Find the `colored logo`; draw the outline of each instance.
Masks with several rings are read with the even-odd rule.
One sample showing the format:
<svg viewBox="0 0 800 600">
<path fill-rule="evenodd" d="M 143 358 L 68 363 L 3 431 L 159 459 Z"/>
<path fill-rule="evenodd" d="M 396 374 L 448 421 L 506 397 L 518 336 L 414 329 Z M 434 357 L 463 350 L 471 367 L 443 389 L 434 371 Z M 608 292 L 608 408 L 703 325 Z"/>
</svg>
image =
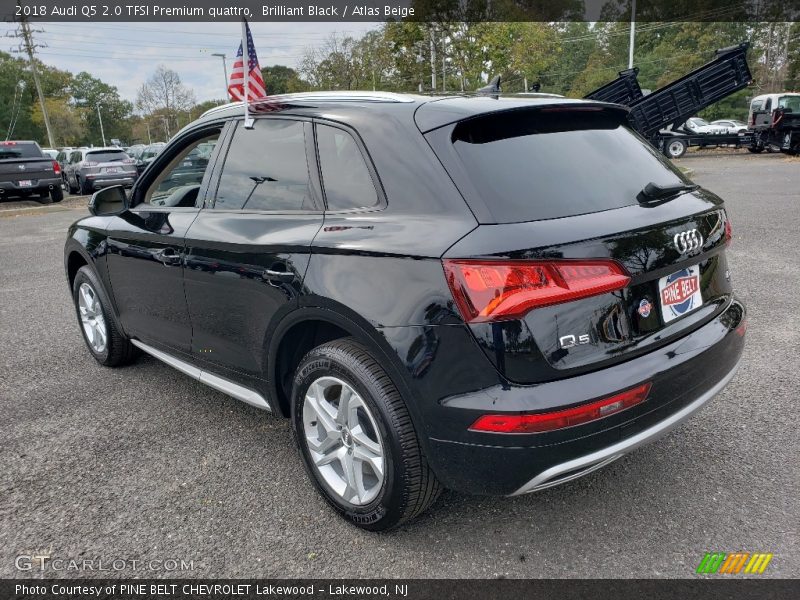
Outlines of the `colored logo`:
<svg viewBox="0 0 800 600">
<path fill-rule="evenodd" d="M 757 553 L 739 552 L 733 553 L 716 552 L 712 553 L 706 553 L 697 568 L 695 573 L 702 574 L 763 574 L 769 563 L 773 557 L 773 553 Z"/>
<path fill-rule="evenodd" d="M 638 313 L 641 317 L 646 318 L 650 315 L 652 309 L 652 305 L 648 299 L 642 299 L 637 310 Z"/>
<path fill-rule="evenodd" d="M 699 289 L 699 276 L 696 274 L 692 274 L 689 270 L 685 269 L 671 275 L 667 278 L 666 285 L 661 291 L 661 298 L 662 306 L 670 308 L 676 315 L 681 315 L 687 312 L 693 308 L 694 300 L 693 296 Z"/>
</svg>

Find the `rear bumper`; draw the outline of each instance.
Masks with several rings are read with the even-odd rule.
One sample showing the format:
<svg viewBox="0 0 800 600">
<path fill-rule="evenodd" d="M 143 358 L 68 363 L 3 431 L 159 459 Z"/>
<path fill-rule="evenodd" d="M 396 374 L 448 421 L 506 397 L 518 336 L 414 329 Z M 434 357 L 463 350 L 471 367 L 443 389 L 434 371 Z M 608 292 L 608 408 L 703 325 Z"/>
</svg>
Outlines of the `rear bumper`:
<svg viewBox="0 0 800 600">
<path fill-rule="evenodd" d="M 641 432 L 612 445 L 554 466 L 540 473 L 510 495 L 519 495 L 537 491 L 576 479 L 610 463 L 641 446 L 656 440 L 684 422 L 721 391 L 730 382 L 738 368 L 738 363 L 731 371 L 711 389 L 702 394 L 698 398 L 682 409 Z"/>
<path fill-rule="evenodd" d="M 4 181 L 0 181 L 0 193 L 7 194 L 48 193 L 51 189 L 60 187 L 62 183 L 61 177 L 54 177 L 52 178 L 45 178 L 36 180 L 32 180 L 32 186 L 19 186 L 16 182 Z"/>
<path fill-rule="evenodd" d="M 113 176 L 91 175 L 86 176 L 85 180 L 91 189 L 99 189 L 116 185 L 131 186 L 134 184 L 138 176 L 138 175 L 122 176 Z"/>
<path fill-rule="evenodd" d="M 429 423 L 429 460 L 440 481 L 447 487 L 472 494 L 517 495 L 539 490 L 578 478 L 663 435 L 689 418 L 724 388 L 734 375 L 743 352 L 745 308 L 734 299 L 721 314 L 692 333 L 653 352 L 599 371 L 561 380 L 530 386 L 498 386 L 441 400 L 436 423 Z M 469 431 L 469 426 L 483 413 L 512 413 L 551 410 L 605 397 L 648 381 L 653 384 L 648 399 L 640 405 L 588 424 L 546 433 L 507 435 Z"/>
</svg>

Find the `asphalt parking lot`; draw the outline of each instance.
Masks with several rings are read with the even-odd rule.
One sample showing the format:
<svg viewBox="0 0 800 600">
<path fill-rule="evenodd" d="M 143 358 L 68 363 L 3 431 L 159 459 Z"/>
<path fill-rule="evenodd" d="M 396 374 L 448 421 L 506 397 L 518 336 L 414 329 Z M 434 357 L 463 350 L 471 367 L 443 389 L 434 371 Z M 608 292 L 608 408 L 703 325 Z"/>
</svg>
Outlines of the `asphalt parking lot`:
<svg viewBox="0 0 800 600">
<path fill-rule="evenodd" d="M 734 242 L 729 252 L 734 285 L 749 309 L 748 342 L 742 367 L 730 386 L 703 411 L 667 437 L 573 483 L 516 499 L 471 497 L 447 492 L 423 518 L 383 536 L 359 531 L 336 518 L 306 479 L 288 424 L 210 389 L 146 356 L 124 370 L 99 367 L 84 348 L 64 278 L 61 255 L 67 226 L 86 211 L 68 206 L 0 214 L 0 408 L 2 427 L 0 486 L 0 578 L 26 575 L 15 570 L 15 556 L 37 552 L 64 559 L 193 560 L 194 569 L 169 576 L 237 577 L 690 577 L 706 551 L 775 553 L 764 577 L 800 577 L 800 470 L 797 420 L 800 380 L 800 159 L 782 156 L 714 153 L 686 157 L 678 163 L 694 170 L 693 179 L 725 198 L 734 225 Z M 93 576 L 93 572 L 49 572 L 50 576 Z M 117 574 L 130 577 L 164 574 L 126 570 Z"/>
</svg>

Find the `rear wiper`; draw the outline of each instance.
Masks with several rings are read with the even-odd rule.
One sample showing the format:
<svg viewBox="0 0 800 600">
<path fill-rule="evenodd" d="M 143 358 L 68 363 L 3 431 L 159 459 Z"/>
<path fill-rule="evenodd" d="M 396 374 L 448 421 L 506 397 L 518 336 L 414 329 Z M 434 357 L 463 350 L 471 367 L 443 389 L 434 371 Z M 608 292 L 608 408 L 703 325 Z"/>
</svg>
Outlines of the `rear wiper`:
<svg viewBox="0 0 800 600">
<path fill-rule="evenodd" d="M 664 201 L 671 199 L 683 193 L 689 192 L 697 190 L 699 186 L 695 184 L 688 184 L 682 183 L 661 185 L 650 181 L 637 196 L 637 200 L 641 203 L 646 204 L 655 202 Z"/>
</svg>

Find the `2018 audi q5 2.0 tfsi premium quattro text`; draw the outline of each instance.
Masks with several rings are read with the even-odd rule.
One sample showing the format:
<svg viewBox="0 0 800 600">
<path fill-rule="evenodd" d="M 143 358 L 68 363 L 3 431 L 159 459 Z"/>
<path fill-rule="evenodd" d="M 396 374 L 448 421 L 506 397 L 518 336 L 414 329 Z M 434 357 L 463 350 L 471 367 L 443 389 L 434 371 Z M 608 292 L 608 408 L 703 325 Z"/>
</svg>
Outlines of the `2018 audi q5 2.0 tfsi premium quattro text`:
<svg viewBox="0 0 800 600">
<path fill-rule="evenodd" d="M 658 437 L 699 409 L 729 383 L 744 346 L 745 310 L 732 291 L 725 250 L 732 231 L 721 198 L 696 186 L 627 126 L 626 109 L 616 105 L 559 98 L 423 97 L 375 93 L 329 93 L 275 96 L 250 106 L 251 121 L 244 122 L 241 104 L 214 108 L 175 136 L 127 193 L 118 186 L 94 194 L 89 215 L 70 227 L 64 260 L 78 318 L 88 348 L 98 362 L 111 368 L 130 362 L 142 350 L 209 386 L 290 420 L 310 478 L 329 504 L 350 522 L 374 531 L 396 526 L 425 511 L 443 487 L 475 494 L 518 495 L 573 480 Z"/>
</svg>

